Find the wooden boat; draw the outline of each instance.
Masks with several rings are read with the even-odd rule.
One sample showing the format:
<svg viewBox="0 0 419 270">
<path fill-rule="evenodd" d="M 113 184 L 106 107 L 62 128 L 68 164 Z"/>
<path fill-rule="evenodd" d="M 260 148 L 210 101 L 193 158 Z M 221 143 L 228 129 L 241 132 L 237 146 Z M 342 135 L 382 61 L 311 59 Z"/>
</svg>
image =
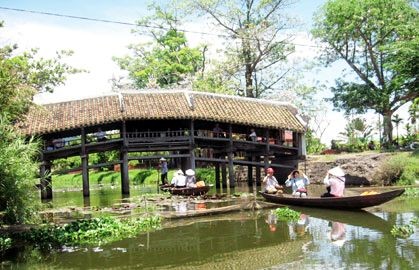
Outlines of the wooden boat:
<svg viewBox="0 0 419 270">
<path fill-rule="evenodd" d="M 364 208 L 378 205 L 384 203 L 393 199 L 402 194 L 406 190 L 402 189 L 398 189 L 396 190 L 370 195 L 362 195 L 346 197 L 309 198 L 311 197 L 304 198 L 294 197 L 290 195 L 281 195 L 269 194 L 262 192 L 259 193 L 268 201 L 272 202 L 286 205 L 290 205 L 312 207 L 334 209 L 351 210 Z"/>
<path fill-rule="evenodd" d="M 171 188 L 173 188 L 173 186 L 169 184 L 160 184 L 159 187 L 161 191 L 167 191 Z"/>
<path fill-rule="evenodd" d="M 189 187 L 179 188 L 173 187 L 168 189 L 169 192 L 173 195 L 193 196 L 206 194 L 209 191 L 210 187 L 211 186 L 205 186 L 201 187 L 194 187 L 196 188 Z"/>
</svg>

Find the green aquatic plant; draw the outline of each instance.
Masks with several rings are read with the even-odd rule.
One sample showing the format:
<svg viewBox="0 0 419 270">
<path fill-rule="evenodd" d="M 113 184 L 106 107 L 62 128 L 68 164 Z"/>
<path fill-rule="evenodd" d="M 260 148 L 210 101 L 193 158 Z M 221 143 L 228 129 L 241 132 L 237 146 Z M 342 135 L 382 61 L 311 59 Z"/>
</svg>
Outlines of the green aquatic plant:
<svg viewBox="0 0 419 270">
<path fill-rule="evenodd" d="M 391 233 L 394 237 L 403 238 L 407 238 L 414 233 L 414 228 L 412 225 L 408 224 L 404 225 L 394 225 L 391 231 Z"/>
<path fill-rule="evenodd" d="M 12 239 L 7 237 L 4 237 L 0 236 L 0 252 L 2 252 L 10 248 L 12 243 Z"/>
<path fill-rule="evenodd" d="M 419 224 L 419 217 L 414 217 L 410 222 L 411 225 L 415 225 L 418 226 Z"/>
<path fill-rule="evenodd" d="M 419 197 L 419 188 L 406 188 L 404 193 L 403 196 L 406 197 L 412 198 L 415 197 Z"/>
<path fill-rule="evenodd" d="M 279 220 L 286 221 L 297 221 L 299 218 L 301 213 L 297 211 L 291 209 L 287 207 L 283 207 L 285 208 L 278 208 L 274 210 L 273 210 Z"/>
<path fill-rule="evenodd" d="M 151 216 L 153 217 L 125 219 L 119 219 L 112 217 L 103 217 L 86 220 L 79 220 L 61 226 L 57 225 L 46 225 L 26 232 L 23 238 L 33 244 L 44 247 L 57 247 L 65 245 L 69 246 L 84 245 L 103 244 L 119 240 L 136 236 L 138 233 L 157 229 L 161 223 L 161 218 L 158 216 Z"/>
</svg>

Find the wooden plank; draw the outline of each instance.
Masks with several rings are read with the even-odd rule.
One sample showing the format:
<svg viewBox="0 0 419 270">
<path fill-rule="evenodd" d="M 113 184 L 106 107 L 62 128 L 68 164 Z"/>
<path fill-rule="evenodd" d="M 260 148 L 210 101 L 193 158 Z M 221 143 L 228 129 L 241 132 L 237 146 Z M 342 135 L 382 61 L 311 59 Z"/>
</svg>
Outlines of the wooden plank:
<svg viewBox="0 0 419 270">
<path fill-rule="evenodd" d="M 194 160 L 199 161 L 211 163 L 228 163 L 228 160 L 219 158 L 210 158 L 196 157 L 196 159 Z"/>
<path fill-rule="evenodd" d="M 145 160 L 160 159 L 161 157 L 168 158 L 179 158 L 190 157 L 190 156 L 189 152 L 188 154 L 176 154 L 162 155 L 144 156 L 130 156 L 129 155 L 128 160 Z"/>
<path fill-rule="evenodd" d="M 128 153 L 127 148 L 128 150 L 129 145 L 126 134 L 127 134 L 126 129 L 126 123 L 124 120 L 122 123 L 122 133 L 121 131 L 123 141 L 123 145 L 120 152 L 120 156 L 122 161 L 121 168 L 121 190 L 122 194 L 127 195 L 130 193 L 129 181 L 128 166 Z"/>
</svg>

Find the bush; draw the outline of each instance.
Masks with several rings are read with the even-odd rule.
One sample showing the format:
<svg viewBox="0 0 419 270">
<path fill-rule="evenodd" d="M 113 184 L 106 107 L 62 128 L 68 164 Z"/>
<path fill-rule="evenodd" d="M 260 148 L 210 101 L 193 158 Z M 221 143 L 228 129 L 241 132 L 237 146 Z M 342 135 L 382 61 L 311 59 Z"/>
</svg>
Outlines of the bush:
<svg viewBox="0 0 419 270">
<path fill-rule="evenodd" d="M 39 172 L 39 164 L 34 161 L 38 156 L 38 144 L 36 140 L 32 139 L 27 141 L 22 137 L 15 133 L 13 128 L 4 117 L 0 115 L 0 207 L 0 212 L 3 212 L 3 217 L 0 223 L 13 224 L 29 223 L 35 221 L 36 217 L 36 212 L 40 205 L 39 197 L 34 185 L 37 181 L 37 176 Z"/>
<path fill-rule="evenodd" d="M 382 164 L 378 172 L 374 177 L 374 181 L 381 182 L 385 185 L 389 185 L 397 183 L 399 185 L 410 185 L 415 184 L 415 182 L 419 177 L 419 155 L 416 153 L 400 153 L 392 157 Z"/>
<path fill-rule="evenodd" d="M 12 243 L 12 242 L 11 238 L 5 237 L 1 237 L 0 235 L 0 252 L 2 252 L 10 248 Z"/>
<path fill-rule="evenodd" d="M 215 169 L 213 168 L 197 168 L 196 171 L 196 177 L 197 181 L 203 181 L 207 184 L 214 184 L 215 182 Z"/>
<path fill-rule="evenodd" d="M 134 185 L 144 184 L 145 181 L 147 177 L 151 176 L 154 173 L 150 170 L 142 170 L 144 171 L 140 171 L 134 176 L 133 181 Z"/>
</svg>

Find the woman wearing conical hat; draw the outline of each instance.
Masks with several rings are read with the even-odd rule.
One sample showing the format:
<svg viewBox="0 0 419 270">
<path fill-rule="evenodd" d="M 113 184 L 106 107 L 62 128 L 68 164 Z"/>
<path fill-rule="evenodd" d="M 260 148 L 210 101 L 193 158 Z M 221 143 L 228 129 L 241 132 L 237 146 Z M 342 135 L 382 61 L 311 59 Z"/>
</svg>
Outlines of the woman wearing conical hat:
<svg viewBox="0 0 419 270">
<path fill-rule="evenodd" d="M 330 169 L 324 179 L 324 183 L 327 187 L 328 192 L 322 195 L 322 197 L 343 197 L 344 195 L 345 183 L 345 174 L 343 170 L 339 167 L 335 167 L 331 169 Z"/>
</svg>

